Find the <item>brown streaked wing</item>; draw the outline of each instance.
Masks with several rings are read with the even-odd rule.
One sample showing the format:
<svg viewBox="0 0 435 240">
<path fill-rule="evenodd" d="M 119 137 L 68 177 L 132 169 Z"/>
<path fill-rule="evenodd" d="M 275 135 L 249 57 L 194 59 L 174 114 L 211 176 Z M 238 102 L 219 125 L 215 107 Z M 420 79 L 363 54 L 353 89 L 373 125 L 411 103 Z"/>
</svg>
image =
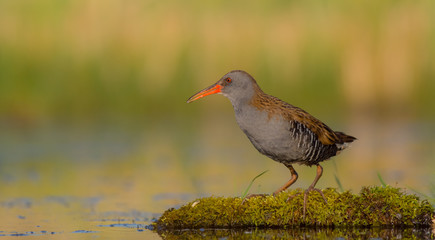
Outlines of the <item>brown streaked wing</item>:
<svg viewBox="0 0 435 240">
<path fill-rule="evenodd" d="M 259 109 L 268 111 L 269 117 L 270 118 L 277 114 L 281 115 L 286 119 L 290 121 L 293 120 L 297 121 L 303 124 L 314 133 L 315 133 L 321 143 L 325 145 L 331 145 L 337 143 L 342 143 L 341 139 L 335 134 L 335 132 L 322 122 L 305 111 L 299 108 L 285 102 L 273 96 L 266 94 L 258 89 L 257 93 L 253 99 L 252 98 L 251 104 Z"/>
<path fill-rule="evenodd" d="M 331 145 L 337 143 L 341 143 L 341 141 L 335 133 L 335 132 L 322 122 L 305 111 L 299 108 L 292 106 L 293 111 L 286 111 L 286 115 L 288 119 L 293 119 L 303 124 L 314 133 L 317 135 L 319 141 L 324 145 Z"/>
</svg>

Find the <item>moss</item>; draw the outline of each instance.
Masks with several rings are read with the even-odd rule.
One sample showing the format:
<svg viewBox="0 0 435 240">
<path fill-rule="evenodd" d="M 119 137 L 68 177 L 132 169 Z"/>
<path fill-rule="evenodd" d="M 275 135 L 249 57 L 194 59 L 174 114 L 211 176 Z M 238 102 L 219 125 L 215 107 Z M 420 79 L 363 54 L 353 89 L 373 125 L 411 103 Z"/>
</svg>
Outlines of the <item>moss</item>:
<svg viewBox="0 0 435 240">
<path fill-rule="evenodd" d="M 426 200 L 420 201 L 417 196 L 404 193 L 400 188 L 386 187 L 364 187 L 358 196 L 348 191 L 339 194 L 335 189 L 324 189 L 323 193 L 329 203 L 325 204 L 320 194 L 314 191 L 308 196 L 306 218 L 303 218 L 303 190 L 299 189 L 281 193 L 275 197 L 271 196 L 251 198 L 242 203 L 243 199 L 239 198 L 210 197 L 198 199 L 183 206 L 178 209 L 170 209 L 164 212 L 155 224 L 157 231 L 168 229 L 235 228 L 263 227 L 270 228 L 289 228 L 297 226 L 314 227 L 362 227 L 383 226 L 402 227 L 409 226 L 418 227 L 431 225 L 434 209 Z M 289 196 L 295 196 L 288 201 Z"/>
</svg>

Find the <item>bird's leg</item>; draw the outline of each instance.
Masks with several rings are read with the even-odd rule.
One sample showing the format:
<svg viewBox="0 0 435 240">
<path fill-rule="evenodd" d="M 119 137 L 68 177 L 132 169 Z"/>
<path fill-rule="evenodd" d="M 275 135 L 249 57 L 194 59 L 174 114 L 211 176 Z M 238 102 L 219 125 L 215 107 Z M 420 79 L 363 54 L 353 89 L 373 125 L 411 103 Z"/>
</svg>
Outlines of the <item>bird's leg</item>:
<svg viewBox="0 0 435 240">
<path fill-rule="evenodd" d="M 291 179 L 285 184 L 280 188 L 273 193 L 273 196 L 275 196 L 279 193 L 285 190 L 289 187 L 297 180 L 298 176 L 298 175 L 294 168 L 289 164 L 290 165 L 285 164 L 285 165 L 290 171 L 291 175 Z M 248 199 L 254 197 L 264 197 L 268 195 L 266 194 L 248 194 L 250 195 L 246 196 L 242 202 L 242 204 Z"/>
<path fill-rule="evenodd" d="M 287 182 L 280 188 L 273 193 L 274 197 L 275 196 L 279 193 L 285 190 L 293 184 L 298 179 L 298 175 L 294 168 L 289 164 L 290 165 L 285 164 L 286 167 L 290 170 L 291 176 L 290 180 Z"/>
<path fill-rule="evenodd" d="M 313 182 L 309 187 L 304 193 L 304 198 L 303 215 L 305 220 L 305 216 L 306 210 L 307 197 L 309 193 L 310 192 L 314 190 L 320 193 L 323 198 L 326 204 L 327 202 L 327 201 L 323 193 L 320 189 L 315 188 L 315 186 L 322 175 L 323 171 L 323 169 L 318 163 L 317 166 L 317 173 L 315 178 Z"/>
<path fill-rule="evenodd" d="M 241 205 L 242 204 L 244 204 L 246 200 L 247 200 L 254 197 L 265 197 L 269 195 L 267 194 L 250 194 L 246 196 L 243 198 Z"/>
</svg>

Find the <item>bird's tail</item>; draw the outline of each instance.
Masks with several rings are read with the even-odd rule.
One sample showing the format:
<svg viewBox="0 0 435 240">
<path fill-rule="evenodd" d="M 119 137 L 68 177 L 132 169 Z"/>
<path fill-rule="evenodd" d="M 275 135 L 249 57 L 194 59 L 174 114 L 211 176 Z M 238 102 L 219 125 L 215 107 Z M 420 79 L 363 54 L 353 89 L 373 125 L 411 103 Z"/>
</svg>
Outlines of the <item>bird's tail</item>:
<svg viewBox="0 0 435 240">
<path fill-rule="evenodd" d="M 354 137 L 346 134 L 345 133 L 336 131 L 335 133 L 338 138 L 339 138 L 340 142 L 338 143 L 336 143 L 338 150 L 337 154 L 348 147 L 353 141 L 357 139 L 357 138 Z"/>
<path fill-rule="evenodd" d="M 336 131 L 335 132 L 335 133 L 340 140 L 344 143 L 350 143 L 357 139 L 357 138 L 354 137 L 346 134 L 342 132 Z"/>
</svg>

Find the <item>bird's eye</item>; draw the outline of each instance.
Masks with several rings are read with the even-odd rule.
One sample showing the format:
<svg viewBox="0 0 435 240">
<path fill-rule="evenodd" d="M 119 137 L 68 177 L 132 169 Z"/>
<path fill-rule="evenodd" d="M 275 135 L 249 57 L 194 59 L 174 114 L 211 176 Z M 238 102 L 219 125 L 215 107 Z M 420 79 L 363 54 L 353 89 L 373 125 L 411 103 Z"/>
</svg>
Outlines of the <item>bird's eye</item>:
<svg viewBox="0 0 435 240">
<path fill-rule="evenodd" d="M 232 81 L 232 79 L 228 77 L 228 78 L 225 79 L 226 84 L 227 83 L 231 83 Z"/>
</svg>

